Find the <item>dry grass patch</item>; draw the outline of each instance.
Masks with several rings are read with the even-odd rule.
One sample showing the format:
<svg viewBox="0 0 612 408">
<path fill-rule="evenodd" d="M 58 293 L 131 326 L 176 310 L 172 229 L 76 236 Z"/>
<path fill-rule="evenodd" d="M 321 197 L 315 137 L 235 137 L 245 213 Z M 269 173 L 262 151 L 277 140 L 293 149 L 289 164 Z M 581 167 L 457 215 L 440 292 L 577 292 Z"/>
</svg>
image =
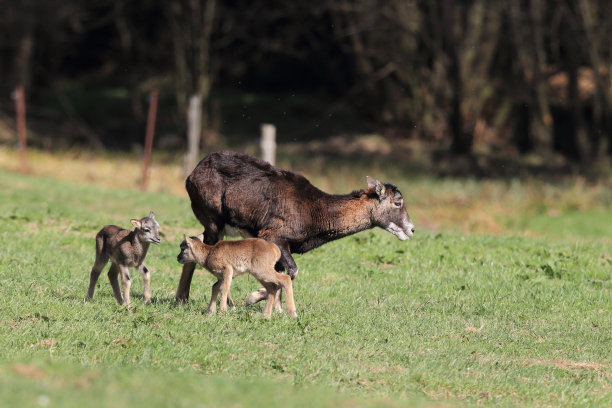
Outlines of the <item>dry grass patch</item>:
<svg viewBox="0 0 612 408">
<path fill-rule="evenodd" d="M 49 177 L 78 183 L 93 184 L 103 187 L 121 189 L 139 189 L 142 177 L 142 160 L 126 154 L 95 154 L 84 151 L 70 151 L 49 153 L 34 149 L 28 149 L 29 174 L 36 176 Z M 154 160 L 150 168 L 148 191 L 157 192 L 164 192 L 182 196 L 186 195 L 184 187 L 184 180 L 181 165 L 174 163 L 159 163 Z M 0 147 L 0 168 L 7 171 L 20 172 L 20 165 L 19 156 L 16 150 Z"/>
<path fill-rule="evenodd" d="M 40 380 L 47 377 L 47 373 L 42 370 L 33 364 L 13 364 L 11 367 L 11 371 L 16 374 L 25 377 L 37 380 Z"/>
<path fill-rule="evenodd" d="M 557 368 L 565 370 L 590 370 L 599 371 L 608 370 L 611 368 L 610 366 L 594 362 L 576 362 L 562 359 L 546 360 L 528 358 L 523 360 L 524 364 L 528 365 L 543 365 L 548 366 L 553 365 Z"/>
</svg>

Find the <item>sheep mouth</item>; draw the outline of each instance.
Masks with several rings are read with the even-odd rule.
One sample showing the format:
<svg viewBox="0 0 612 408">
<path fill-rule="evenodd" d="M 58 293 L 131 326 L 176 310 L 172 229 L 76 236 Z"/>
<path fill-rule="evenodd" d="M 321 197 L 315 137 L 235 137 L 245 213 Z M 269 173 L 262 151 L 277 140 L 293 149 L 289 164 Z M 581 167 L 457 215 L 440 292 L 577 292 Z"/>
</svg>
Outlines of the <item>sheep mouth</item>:
<svg viewBox="0 0 612 408">
<path fill-rule="evenodd" d="M 413 236 L 412 227 L 409 228 L 405 230 L 400 227 L 394 223 L 392 222 L 384 229 L 387 231 L 396 236 L 399 240 L 404 241 L 408 240 L 409 239 Z"/>
</svg>

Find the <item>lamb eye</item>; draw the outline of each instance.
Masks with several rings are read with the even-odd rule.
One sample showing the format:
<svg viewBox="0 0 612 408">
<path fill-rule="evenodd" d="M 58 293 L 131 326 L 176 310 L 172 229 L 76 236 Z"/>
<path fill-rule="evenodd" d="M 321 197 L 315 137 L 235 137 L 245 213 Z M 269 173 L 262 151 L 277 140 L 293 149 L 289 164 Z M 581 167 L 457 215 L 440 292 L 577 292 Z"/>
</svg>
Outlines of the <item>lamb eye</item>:
<svg viewBox="0 0 612 408">
<path fill-rule="evenodd" d="M 401 208 L 402 204 L 401 202 L 396 202 L 395 201 L 394 206 L 399 208 L 400 206 Z"/>
<path fill-rule="evenodd" d="M 151 229 L 147 228 L 142 229 L 146 232 L 150 232 L 150 230 Z"/>
</svg>

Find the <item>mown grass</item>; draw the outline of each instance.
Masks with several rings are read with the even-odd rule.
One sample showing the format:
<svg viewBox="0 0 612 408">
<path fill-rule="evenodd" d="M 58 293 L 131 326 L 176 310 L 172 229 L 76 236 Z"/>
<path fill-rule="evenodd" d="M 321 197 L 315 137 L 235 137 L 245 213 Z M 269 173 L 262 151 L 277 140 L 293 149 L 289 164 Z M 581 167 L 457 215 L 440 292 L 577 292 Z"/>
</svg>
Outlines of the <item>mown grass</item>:
<svg viewBox="0 0 612 408">
<path fill-rule="evenodd" d="M 586 225 L 577 233 L 555 226 L 560 214 L 533 210 L 533 217 L 489 217 L 500 229 L 496 235 L 465 235 L 461 219 L 447 228 L 419 229 L 413 241 L 401 242 L 383 231 L 369 231 L 329 244 L 296 258 L 301 271 L 294 283 L 299 320 L 276 314 L 270 321 L 261 318 L 262 304 L 247 309 L 240 304 L 226 315 L 202 315 L 213 279 L 202 270 L 195 276 L 189 305 L 177 306 L 173 300 L 181 267 L 175 262 L 181 235 L 200 231 L 184 196 L 106 188 L 0 172 L 0 402 L 9 405 L 70 406 L 74 405 L 125 406 L 137 404 L 189 406 L 401 406 L 419 404 L 506 406 L 603 406 L 612 405 L 612 359 L 609 352 L 612 339 L 612 263 L 607 202 L 595 199 L 585 209 L 569 205 L 559 211 L 579 214 L 571 225 Z M 141 305 L 142 282 L 135 273 L 130 309 L 116 305 L 106 276 L 102 275 L 93 303 L 83 302 L 94 253 L 93 237 L 100 227 L 111 222 L 128 227 L 130 218 L 155 210 L 163 233 L 164 242 L 152 248 L 147 262 L 152 272 L 153 304 Z M 506 186 L 513 194 L 496 185 L 485 187 L 475 182 L 432 182 L 431 192 L 476 217 L 470 192 L 506 197 L 529 193 L 518 185 Z M 234 299 L 241 299 L 259 286 L 252 278 L 240 278 L 232 284 Z M 419 204 L 436 201 L 426 195 L 426 181 L 417 181 L 412 199 Z M 546 240 L 507 233 L 542 221 L 537 230 Z M 434 205 L 412 213 L 418 228 L 420 214 L 436 214 Z M 398 182 L 406 195 L 410 187 L 404 178 Z M 592 195 L 606 196 L 602 189 Z M 522 202 L 524 208 L 538 205 Z"/>
</svg>

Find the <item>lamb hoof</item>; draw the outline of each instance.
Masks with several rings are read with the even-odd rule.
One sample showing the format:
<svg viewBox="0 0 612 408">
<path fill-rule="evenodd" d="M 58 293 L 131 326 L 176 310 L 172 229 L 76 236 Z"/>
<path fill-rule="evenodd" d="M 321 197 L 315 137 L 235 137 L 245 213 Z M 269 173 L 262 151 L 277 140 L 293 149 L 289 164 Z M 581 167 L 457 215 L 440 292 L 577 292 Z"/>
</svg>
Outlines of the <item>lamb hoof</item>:
<svg viewBox="0 0 612 408">
<path fill-rule="evenodd" d="M 267 291 L 263 288 L 262 288 L 258 290 L 250 293 L 247 297 L 245 301 L 245 304 L 247 307 L 260 301 L 267 298 Z"/>
</svg>

